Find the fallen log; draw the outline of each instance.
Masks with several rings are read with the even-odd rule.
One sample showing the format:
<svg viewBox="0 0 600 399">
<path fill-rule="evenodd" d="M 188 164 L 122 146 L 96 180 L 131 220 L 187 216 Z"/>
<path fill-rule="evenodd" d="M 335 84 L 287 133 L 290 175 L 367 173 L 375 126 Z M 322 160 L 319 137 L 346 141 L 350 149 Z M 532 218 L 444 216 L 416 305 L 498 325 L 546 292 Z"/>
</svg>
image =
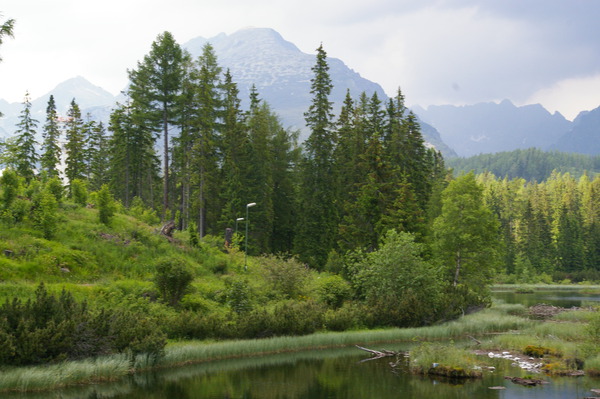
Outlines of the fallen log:
<svg viewBox="0 0 600 399">
<path fill-rule="evenodd" d="M 361 362 L 373 360 L 385 357 L 397 356 L 402 353 L 393 351 L 385 350 L 379 351 L 367 348 L 362 347 L 358 345 L 354 345 L 359 349 L 368 352 L 375 356 L 371 358 L 365 359 L 361 361 Z"/>
</svg>

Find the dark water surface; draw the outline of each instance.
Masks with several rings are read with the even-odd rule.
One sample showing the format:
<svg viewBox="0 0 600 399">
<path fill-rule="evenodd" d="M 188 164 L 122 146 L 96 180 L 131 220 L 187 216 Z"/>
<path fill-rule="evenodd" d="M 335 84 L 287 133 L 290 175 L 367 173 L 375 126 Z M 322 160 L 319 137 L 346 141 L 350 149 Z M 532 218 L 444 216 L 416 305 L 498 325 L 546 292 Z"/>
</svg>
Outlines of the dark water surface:
<svg viewBox="0 0 600 399">
<path fill-rule="evenodd" d="M 577 290 L 559 290 L 555 291 L 547 290 L 537 290 L 532 293 L 520 293 L 501 291 L 493 291 L 493 298 L 508 303 L 519 303 L 529 307 L 541 303 L 568 308 L 575 307 L 579 307 L 589 305 L 599 305 L 600 297 L 599 293 L 583 293 Z"/>
<path fill-rule="evenodd" d="M 360 362 L 369 355 L 355 348 L 342 349 L 313 351 L 215 362 L 136 375 L 115 383 L 79 387 L 43 393 L 19 394 L 0 394 L 1 399 L 100 399 L 250 399 L 254 398 L 277 399 L 385 399 L 389 398 L 416 399 L 428 398 L 441 399 L 467 398 L 490 399 L 502 398 L 507 399 L 579 399 L 594 396 L 590 388 L 600 388 L 600 379 L 585 377 L 573 377 L 551 378 L 540 374 L 533 377 L 548 380 L 549 384 L 533 387 L 525 387 L 506 380 L 503 376 L 524 376 L 525 372 L 503 359 L 491 359 L 486 356 L 481 356 L 481 365 L 497 367 L 494 372 L 486 371 L 483 379 L 460 381 L 451 381 L 446 379 L 414 376 L 408 373 L 404 365 L 395 370 L 388 364 L 395 358 L 385 358 L 372 361 Z M 581 306 L 583 301 L 597 301 L 598 297 L 593 298 L 570 292 L 555 292 L 525 294 L 525 300 L 516 294 L 498 293 L 503 301 L 528 305 L 542 302 L 562 306 Z M 407 344 L 395 344 L 373 345 L 373 349 L 408 350 Z M 489 389 L 500 385 L 504 390 Z"/>
</svg>

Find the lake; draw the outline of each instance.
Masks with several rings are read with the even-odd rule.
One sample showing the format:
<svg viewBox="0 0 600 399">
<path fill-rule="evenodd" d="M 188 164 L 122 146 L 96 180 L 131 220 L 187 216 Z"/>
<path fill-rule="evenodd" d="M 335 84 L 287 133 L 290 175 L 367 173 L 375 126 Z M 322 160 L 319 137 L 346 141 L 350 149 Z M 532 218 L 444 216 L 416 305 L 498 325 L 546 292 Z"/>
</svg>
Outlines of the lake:
<svg viewBox="0 0 600 399">
<path fill-rule="evenodd" d="M 1 398 L 12 399 L 59 399 L 220 399 L 224 398 L 307 399 L 397 398 L 410 399 L 433 398 L 437 399 L 466 398 L 492 399 L 499 398 L 509 399 L 534 398 L 575 399 L 593 396 L 589 389 L 600 388 L 600 379 L 585 377 L 569 377 L 551 378 L 540 374 L 534 377 L 548 380 L 549 384 L 533 387 L 518 386 L 503 376 L 524 376 L 525 372 L 504 359 L 491 359 L 486 356 L 481 357 L 482 364 L 496 367 L 496 371 L 486 371 L 483 379 L 471 380 L 452 380 L 409 375 L 405 364 L 393 370 L 389 363 L 395 358 L 386 358 L 370 361 L 361 361 L 368 358 L 369 354 L 354 348 L 345 348 L 276 355 L 214 362 L 136 375 L 115 383 L 78 387 L 45 393 L 17 394 L 5 394 Z M 494 293 L 494 297 L 510 303 L 520 302 L 528 305 L 542 302 L 562 306 L 580 306 L 588 301 L 598 301 L 597 297 L 562 291 L 546 291 L 533 294 Z M 410 343 L 373 345 L 373 349 L 408 350 Z M 498 386 L 506 388 L 501 390 L 489 389 Z"/>
</svg>

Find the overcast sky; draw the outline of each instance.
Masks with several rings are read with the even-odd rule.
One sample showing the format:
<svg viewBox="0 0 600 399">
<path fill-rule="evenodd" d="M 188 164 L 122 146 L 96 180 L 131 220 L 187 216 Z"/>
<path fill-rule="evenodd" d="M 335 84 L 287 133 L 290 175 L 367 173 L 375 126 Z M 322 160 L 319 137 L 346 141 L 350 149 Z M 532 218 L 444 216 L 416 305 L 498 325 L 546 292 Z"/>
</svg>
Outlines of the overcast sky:
<svg viewBox="0 0 600 399">
<path fill-rule="evenodd" d="M 571 120 L 580 111 L 600 107 L 600 1 L 591 0 L 241 0 L 3 0 L 0 4 L 0 23 L 11 17 L 16 20 L 14 39 L 6 38 L 0 49 L 0 97 L 12 102 L 21 102 L 27 89 L 34 99 L 44 94 L 63 81 L 79 75 L 115 94 L 126 86 L 128 70 L 149 51 L 152 42 L 162 31 L 170 31 L 181 44 L 198 36 L 209 38 L 221 32 L 229 34 L 248 26 L 273 28 L 305 52 L 313 54 L 321 42 L 330 57 L 339 58 L 364 77 L 381 84 L 388 95 L 393 95 L 398 87 L 403 89 L 408 105 L 463 104 L 509 99 L 518 105 L 540 103 L 552 112 L 557 110 Z"/>
</svg>

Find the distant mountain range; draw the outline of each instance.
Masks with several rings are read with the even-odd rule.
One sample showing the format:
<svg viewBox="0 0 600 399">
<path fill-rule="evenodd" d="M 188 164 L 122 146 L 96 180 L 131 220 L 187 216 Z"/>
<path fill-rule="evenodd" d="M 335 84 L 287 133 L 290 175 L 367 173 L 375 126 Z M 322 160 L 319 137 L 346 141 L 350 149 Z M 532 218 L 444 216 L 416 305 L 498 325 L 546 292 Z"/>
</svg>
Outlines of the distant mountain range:
<svg viewBox="0 0 600 399">
<path fill-rule="evenodd" d="M 552 114 L 538 104 L 517 107 L 508 100 L 498 103 L 484 103 L 462 106 L 445 105 L 437 106 L 430 106 L 426 109 L 419 107 L 414 108 L 415 113 L 423 120 L 437 128 L 443 140 L 461 157 L 531 148 L 596 155 L 600 155 L 600 107 L 591 111 L 584 111 L 572 122 L 566 119 L 558 112 Z"/>
<path fill-rule="evenodd" d="M 583 113 L 572 123 L 558 113 L 551 114 L 540 105 L 518 107 L 506 100 L 499 104 L 485 103 L 460 107 L 449 105 L 412 108 L 420 119 L 425 140 L 443 152 L 445 157 L 466 156 L 532 147 L 587 153 L 600 153 L 600 148 L 589 143 L 600 143 L 600 111 L 595 110 Z M 214 48 L 220 65 L 225 69 L 230 69 L 233 79 L 238 85 L 243 105 L 247 105 L 251 86 L 256 85 L 260 97 L 267 101 L 280 117 L 284 126 L 302 130 L 301 139 L 306 138 L 307 132 L 304 126 L 304 113 L 311 102 L 310 83 L 315 56 L 304 53 L 274 30 L 263 28 L 248 28 L 229 35 L 221 34 L 209 39 L 198 37 L 182 45 L 195 57 L 200 55 L 205 44 L 209 41 Z M 60 113 L 66 113 L 72 98 L 76 99 L 84 116 L 89 113 L 94 120 L 108 121 L 111 110 L 118 98 L 81 77 L 75 77 L 60 84 L 49 93 L 32 101 L 32 114 L 39 122 L 40 131 L 45 119 L 45 110 L 50 93 L 54 95 Z M 364 90 L 370 97 L 375 91 L 383 102 L 388 98 L 379 84 L 365 79 L 336 58 L 328 58 L 330 76 L 334 87 L 331 97 L 335 110 L 339 110 L 348 89 L 356 99 Z M 13 135 L 22 107 L 20 103 L 8 103 L 0 98 L 0 110 L 5 116 L 0 121 L 0 138 Z"/>
</svg>

